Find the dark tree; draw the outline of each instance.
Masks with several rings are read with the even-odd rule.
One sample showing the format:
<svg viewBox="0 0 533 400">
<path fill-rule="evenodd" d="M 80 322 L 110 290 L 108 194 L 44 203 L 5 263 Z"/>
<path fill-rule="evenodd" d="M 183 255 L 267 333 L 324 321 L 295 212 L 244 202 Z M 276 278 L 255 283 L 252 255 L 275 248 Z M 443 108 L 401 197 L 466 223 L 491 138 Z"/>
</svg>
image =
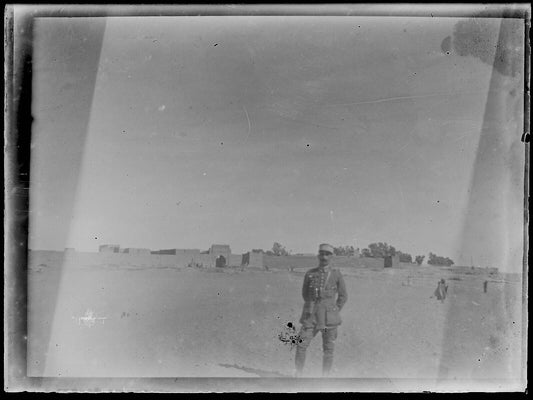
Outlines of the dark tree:
<svg viewBox="0 0 533 400">
<path fill-rule="evenodd" d="M 341 246 L 337 247 L 334 247 L 334 254 L 337 256 L 354 256 L 355 254 L 355 250 L 353 246 Z"/>
<path fill-rule="evenodd" d="M 273 245 L 272 250 L 273 255 L 278 256 L 285 256 L 289 255 L 288 251 L 286 250 L 284 246 L 277 242 L 276 241 Z"/>
<path fill-rule="evenodd" d="M 387 256 L 392 256 L 396 255 L 397 251 L 394 247 L 387 244 L 387 243 L 380 242 L 378 243 L 373 243 L 368 246 L 368 248 L 363 249 L 362 252 L 363 257 L 383 258 Z"/>
<path fill-rule="evenodd" d="M 402 251 L 397 251 L 397 255 L 399 255 L 399 261 L 402 262 L 408 263 L 412 263 L 412 257 L 410 254 L 401 252 Z"/>
<path fill-rule="evenodd" d="M 423 255 L 417 255 L 415 258 L 416 263 L 419 265 L 421 265 L 423 262 L 425 258 L 425 256 Z"/>
<path fill-rule="evenodd" d="M 432 265 L 445 266 L 449 266 L 454 265 L 454 263 L 451 259 L 446 257 L 438 256 L 435 254 L 430 252 L 429 255 L 428 260 L 428 264 Z"/>
<path fill-rule="evenodd" d="M 372 255 L 371 251 L 367 248 L 363 248 L 361 251 L 361 256 L 366 258 L 371 257 L 372 257 Z"/>
</svg>

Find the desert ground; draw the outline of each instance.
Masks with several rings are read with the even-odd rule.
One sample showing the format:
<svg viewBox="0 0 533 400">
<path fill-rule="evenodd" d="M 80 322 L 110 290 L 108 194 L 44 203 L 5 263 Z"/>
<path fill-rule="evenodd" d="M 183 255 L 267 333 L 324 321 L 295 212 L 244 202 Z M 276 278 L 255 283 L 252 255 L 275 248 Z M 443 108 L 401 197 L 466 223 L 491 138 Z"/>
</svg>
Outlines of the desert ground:
<svg viewBox="0 0 533 400">
<path fill-rule="evenodd" d="M 28 375 L 38 377 L 107 377 L 182 377 L 281 378 L 293 376 L 295 348 L 280 339 L 290 322 L 297 328 L 302 305 L 301 287 L 305 270 L 258 270 L 235 268 L 216 269 L 180 268 L 136 268 L 131 266 L 78 268 L 46 265 L 35 260 L 28 270 Z M 395 380 L 410 379 L 420 383 L 444 381 L 502 383 L 502 387 L 520 378 L 522 372 L 523 324 L 522 284 L 519 274 L 460 274 L 432 266 L 412 266 L 395 269 L 342 269 L 349 297 L 341 315 L 343 320 L 336 343 L 333 377 Z M 321 339 L 319 334 L 308 348 L 305 377 L 318 377 L 321 373 Z M 449 284 L 447 299 L 439 301 L 432 295 L 441 277 Z M 488 281 L 487 292 L 483 290 L 483 281 Z"/>
</svg>

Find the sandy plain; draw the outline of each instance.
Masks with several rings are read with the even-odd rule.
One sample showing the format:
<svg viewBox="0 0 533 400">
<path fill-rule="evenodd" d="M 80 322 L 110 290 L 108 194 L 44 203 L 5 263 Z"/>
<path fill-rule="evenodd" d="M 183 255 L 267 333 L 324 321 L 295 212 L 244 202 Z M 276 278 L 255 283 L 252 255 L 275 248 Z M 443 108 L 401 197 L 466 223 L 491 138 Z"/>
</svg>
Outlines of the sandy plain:
<svg viewBox="0 0 533 400">
<path fill-rule="evenodd" d="M 301 287 L 305 270 L 271 270 L 171 268 L 147 268 L 98 266 L 77 268 L 41 264 L 37 261 L 30 265 L 28 273 L 28 375 L 38 377 L 116 378 L 147 377 L 177 377 L 290 378 L 294 367 L 294 347 L 278 338 L 292 322 L 297 328 L 302 304 Z M 523 323 L 522 284 L 520 275 L 461 274 L 430 266 L 413 266 L 396 269 L 342 269 L 348 292 L 348 301 L 341 313 L 343 321 L 336 344 L 333 377 L 344 378 L 401 380 L 409 379 L 419 382 L 453 381 L 508 385 L 519 380 L 523 369 Z M 305 371 L 305 377 L 318 377 L 321 373 L 321 339 L 318 335 L 309 347 Z M 439 278 L 445 278 L 449 286 L 447 297 L 443 303 L 432 296 Z M 483 281 L 488 281 L 487 292 L 483 290 Z"/>
</svg>

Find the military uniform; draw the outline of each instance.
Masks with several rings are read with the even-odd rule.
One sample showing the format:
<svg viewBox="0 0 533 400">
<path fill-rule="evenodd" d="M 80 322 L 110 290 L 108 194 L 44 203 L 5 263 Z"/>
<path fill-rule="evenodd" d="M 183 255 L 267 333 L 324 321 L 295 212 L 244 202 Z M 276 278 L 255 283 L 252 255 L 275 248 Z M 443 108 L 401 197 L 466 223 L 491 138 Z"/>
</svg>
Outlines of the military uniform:
<svg viewBox="0 0 533 400">
<path fill-rule="evenodd" d="M 339 312 L 347 301 L 347 293 L 343 278 L 339 270 L 333 269 L 329 266 L 313 268 L 306 273 L 302 289 L 302 295 L 305 302 L 300 320 L 302 325 L 299 335 L 300 340 L 297 346 L 295 361 L 297 374 L 302 372 L 305 361 L 306 351 L 311 341 L 320 330 L 322 332 L 323 350 L 323 372 L 326 376 L 332 367 L 335 340 L 337 336 L 337 328 L 342 322 Z"/>
</svg>

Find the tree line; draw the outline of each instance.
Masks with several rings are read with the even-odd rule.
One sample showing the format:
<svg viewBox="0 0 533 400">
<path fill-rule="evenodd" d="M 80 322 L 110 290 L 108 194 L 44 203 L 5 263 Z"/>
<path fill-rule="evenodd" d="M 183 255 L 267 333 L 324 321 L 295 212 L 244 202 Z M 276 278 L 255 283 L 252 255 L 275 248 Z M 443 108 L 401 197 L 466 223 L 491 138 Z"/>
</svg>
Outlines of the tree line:
<svg viewBox="0 0 533 400">
<path fill-rule="evenodd" d="M 364 248 L 360 251 L 352 246 L 334 246 L 334 254 L 337 256 L 350 256 L 352 257 L 360 253 L 361 257 L 378 258 L 383 258 L 389 256 L 398 256 L 400 262 L 409 263 L 414 263 L 421 265 L 424 261 L 426 257 L 425 255 L 416 255 L 413 260 L 412 255 L 401 251 L 395 248 L 395 247 L 384 242 L 370 243 L 367 248 Z M 252 252 L 259 252 L 273 256 L 287 256 L 292 254 L 292 251 L 288 251 L 280 242 L 274 242 L 272 249 L 265 251 L 261 249 L 253 249 Z M 447 257 L 439 256 L 429 251 L 427 263 L 431 265 L 448 266 L 454 265 L 454 261 Z"/>
<path fill-rule="evenodd" d="M 413 263 L 413 259 L 412 255 L 398 250 L 393 246 L 383 242 L 369 244 L 368 248 L 364 248 L 361 252 L 361 256 L 374 258 L 390 256 L 399 256 L 399 261 L 406 263 Z M 431 265 L 450 266 L 454 264 L 454 261 L 447 257 L 439 256 L 431 252 L 429 254 L 427 263 Z M 423 263 L 426 255 L 416 255 L 414 258 L 414 262 L 419 265 Z"/>
</svg>

